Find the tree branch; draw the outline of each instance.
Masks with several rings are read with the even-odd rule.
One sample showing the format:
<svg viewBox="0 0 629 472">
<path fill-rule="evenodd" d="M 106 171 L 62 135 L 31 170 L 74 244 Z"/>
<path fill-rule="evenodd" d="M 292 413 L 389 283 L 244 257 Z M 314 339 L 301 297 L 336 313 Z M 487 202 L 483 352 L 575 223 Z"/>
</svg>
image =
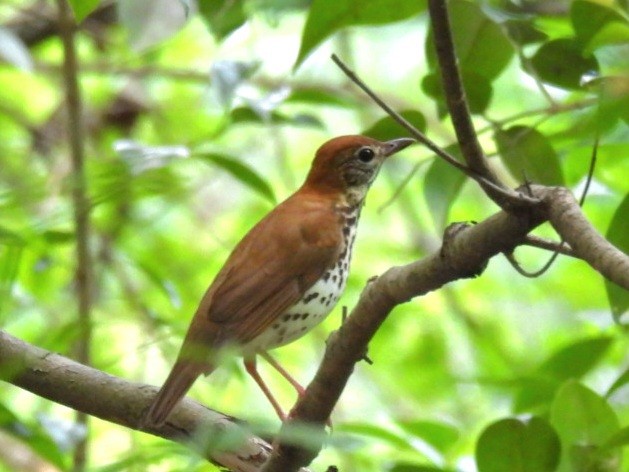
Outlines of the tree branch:
<svg viewBox="0 0 629 472">
<path fill-rule="evenodd" d="M 570 247 L 564 242 L 558 242 L 545 239 L 538 236 L 533 235 L 529 235 L 525 238 L 524 243 L 525 245 L 559 253 L 563 255 L 578 258 L 578 257 Z"/>
<path fill-rule="evenodd" d="M 64 54 L 63 71 L 63 80 L 65 87 L 67 119 L 72 169 L 72 199 L 74 214 L 74 224 L 76 232 L 76 254 L 77 260 L 75 270 L 76 291 L 78 302 L 78 324 L 79 332 L 75 348 L 77 361 L 89 365 L 90 357 L 92 329 L 91 312 L 92 299 L 91 288 L 93 275 L 92 270 L 92 260 L 89 248 L 90 231 L 89 214 L 90 205 L 87 195 L 87 185 L 84 167 L 84 126 L 80 88 L 78 82 L 78 63 L 74 40 L 75 26 L 74 17 L 66 0 L 57 0 L 59 16 L 59 32 L 63 45 Z M 87 465 L 87 434 L 76 446 L 74 457 L 74 471 L 83 471 Z M 87 431 L 88 417 L 80 410 L 77 415 L 77 422 L 86 426 Z"/>
<path fill-rule="evenodd" d="M 448 107 L 462 153 L 469 167 L 493 183 L 501 187 L 506 188 L 489 166 L 479 142 L 472 122 L 465 92 L 457 64 L 446 1 L 442 0 L 429 0 L 428 5 L 436 51 Z"/>
<path fill-rule="evenodd" d="M 408 131 L 412 137 L 413 137 L 451 165 L 461 171 L 466 175 L 478 182 L 485 191 L 491 190 L 495 196 L 499 196 L 503 207 L 516 208 L 527 207 L 539 203 L 539 202 L 521 193 L 517 193 L 510 189 L 501 187 L 487 179 L 485 176 L 461 163 L 457 159 L 435 143 L 393 109 L 384 101 L 369 87 L 335 54 L 330 57 L 337 65 L 348 77 L 353 82 L 360 88 L 379 106 L 398 123 Z"/>
<path fill-rule="evenodd" d="M 365 288 L 356 306 L 340 329 L 330 336 L 323 360 L 314 378 L 292 411 L 292 417 L 282 428 L 289 428 L 296 423 L 303 422 L 318 426 L 322 429 L 334 406 L 338 400 L 355 365 L 363 356 L 372 337 L 394 307 L 416 297 L 438 289 L 447 283 L 459 279 L 477 276 L 481 273 L 490 258 L 497 254 L 510 250 L 521 242 L 527 233 L 543 221 L 543 215 L 520 217 L 502 211 L 475 226 L 455 225 L 446 230 L 446 237 L 440 250 L 423 259 L 404 266 L 391 268 Z M 276 449 L 262 472 L 286 472 L 295 470 L 298 466 L 307 464 L 317 455 L 318 451 L 297 446 L 280 443 L 280 447 Z"/>
<path fill-rule="evenodd" d="M 441 249 L 425 258 L 407 265 L 391 268 L 364 289 L 357 304 L 340 329 L 330 335 L 323 360 L 314 378 L 292 411 L 291 419 L 284 424 L 282 438 L 295 424 L 304 423 L 322 430 L 358 361 L 362 359 L 371 339 L 394 307 L 416 297 L 438 289 L 449 282 L 480 275 L 490 258 L 502 252 L 510 252 L 517 246 L 526 242 L 527 233 L 548 219 L 565 233 L 559 232 L 573 248 L 576 255 L 583 258 L 602 273 L 624 272 L 625 281 L 629 276 L 627 257 L 604 240 L 583 217 L 575 217 L 574 212 L 580 213 L 579 205 L 567 189 L 559 187 L 531 186 L 532 196 L 545 202 L 546 206 L 515 214 L 503 211 L 474 226 L 455 224 L 447 229 Z M 321 446 L 308 449 L 300 446 L 287 444 L 281 440 L 261 472 L 288 472 L 310 463 L 318 453 Z M 596 241 L 596 245 L 581 243 L 583 233 L 585 241 Z M 570 218 L 575 218 L 577 223 L 570 226 Z M 562 224 L 568 226 L 564 231 Z"/>
<path fill-rule="evenodd" d="M 236 471 L 255 472 L 261 467 L 264 472 L 290 472 L 307 465 L 317 454 L 322 445 L 325 425 L 357 362 L 363 358 L 370 340 L 395 306 L 437 289 L 452 281 L 479 275 L 491 257 L 528 242 L 527 233 L 548 219 L 578 255 L 620 286 L 629 287 L 629 259 L 600 236 L 584 218 L 574 197 L 563 187 L 530 186 L 533 197 L 543 200 L 544 205 L 514 215 L 503 211 L 476 225 L 454 224 L 447 229 L 442 248 L 425 258 L 403 266 L 391 268 L 365 288 L 357 305 L 340 329 L 330 336 L 324 357 L 315 377 L 293 410 L 291 419 L 283 425 L 278 446 L 271 455 L 271 447 L 261 439 L 250 434 L 232 419 L 186 398 L 175 410 L 166 425 L 145 432 L 185 444 L 212 461 Z M 128 382 L 25 343 L 0 331 L 0 378 L 41 396 L 111 422 L 135 429 L 144 411 L 157 391 L 155 387 Z M 310 435 L 316 445 L 309 449 L 286 442 L 292 427 L 305 422 L 322 433 Z M 243 438 L 240 443 L 220 450 L 212 449 L 225 436 Z M 268 463 L 262 465 L 270 455 Z"/>
<path fill-rule="evenodd" d="M 494 185 L 489 185 L 479 180 L 484 191 L 495 203 L 505 210 L 515 210 L 522 206 L 522 202 L 516 202 L 511 198 L 505 198 L 504 192 L 497 191 L 495 187 L 503 189 L 508 188 L 497 176 L 490 167 L 477 137 L 472 120 L 457 61 L 452 35 L 446 0 L 429 0 L 428 5 L 437 57 L 448 108 L 462 154 L 470 169 L 482 176 Z"/>
<path fill-rule="evenodd" d="M 586 261 L 606 278 L 629 291 L 629 257 L 604 238 L 585 217 L 580 206 L 570 191 L 561 187 L 555 187 L 545 201 L 548 208 L 548 218 L 551 224 L 565 242 L 569 244 L 576 255 Z"/>
<path fill-rule="evenodd" d="M 26 343 L 0 330 L 0 378 L 37 395 L 85 413 L 136 430 L 142 414 L 158 391 L 156 387 L 127 381 Z M 270 454 L 271 446 L 263 440 L 248 432 L 243 422 L 209 409 L 187 398 L 173 412 L 164 427 L 147 429 L 147 433 L 184 444 L 210 461 L 226 467 L 235 472 L 257 472 Z"/>
</svg>

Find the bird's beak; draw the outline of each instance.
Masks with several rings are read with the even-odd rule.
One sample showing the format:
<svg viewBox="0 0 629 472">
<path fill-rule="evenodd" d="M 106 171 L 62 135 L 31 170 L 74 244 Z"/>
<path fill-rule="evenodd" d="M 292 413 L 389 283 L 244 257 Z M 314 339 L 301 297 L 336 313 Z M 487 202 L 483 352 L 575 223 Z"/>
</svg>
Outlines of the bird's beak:
<svg viewBox="0 0 629 472">
<path fill-rule="evenodd" d="M 385 151 L 384 155 L 387 157 L 392 155 L 398 152 L 412 144 L 416 142 L 414 139 L 408 138 L 399 138 L 388 141 L 384 142 Z"/>
</svg>

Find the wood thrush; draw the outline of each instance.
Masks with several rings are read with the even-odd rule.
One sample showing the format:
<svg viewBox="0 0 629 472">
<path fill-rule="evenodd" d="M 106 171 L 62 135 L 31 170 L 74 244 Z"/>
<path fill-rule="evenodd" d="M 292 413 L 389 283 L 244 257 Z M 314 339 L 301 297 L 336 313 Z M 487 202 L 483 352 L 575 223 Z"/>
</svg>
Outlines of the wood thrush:
<svg viewBox="0 0 629 472">
<path fill-rule="evenodd" d="M 143 425 L 160 426 L 199 376 L 213 372 L 217 350 L 229 345 L 235 346 L 244 357 L 246 368 L 271 402 L 278 415 L 284 420 L 285 415 L 256 370 L 255 357 L 259 353 L 300 391 L 301 387 L 267 354 L 267 350 L 287 344 L 302 336 L 323 320 L 332 310 L 345 288 L 357 224 L 366 194 L 386 158 L 413 143 L 413 139 L 403 138 L 382 142 L 363 136 L 341 136 L 328 141 L 319 148 L 305 182 L 297 191 L 257 223 L 235 248 L 204 295 L 190 325 L 176 363 L 144 417 Z"/>
</svg>

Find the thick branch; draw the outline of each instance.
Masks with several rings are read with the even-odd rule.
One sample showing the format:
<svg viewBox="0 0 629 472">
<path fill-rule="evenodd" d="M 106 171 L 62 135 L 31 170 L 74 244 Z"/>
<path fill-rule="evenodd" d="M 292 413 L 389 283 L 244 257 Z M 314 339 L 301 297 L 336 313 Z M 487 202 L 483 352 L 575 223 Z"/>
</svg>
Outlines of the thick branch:
<svg viewBox="0 0 629 472">
<path fill-rule="evenodd" d="M 556 187 L 531 186 L 532 196 L 546 202 L 546 207 L 516 214 L 501 212 L 474 226 L 455 224 L 447 230 L 441 250 L 423 259 L 404 266 L 391 268 L 366 287 L 354 309 L 341 328 L 330 336 L 324 358 L 314 378 L 292 411 L 292 418 L 282 426 L 286 432 L 297 423 L 309 423 L 323 429 L 357 362 L 363 358 L 369 342 L 394 307 L 416 297 L 438 289 L 449 282 L 479 275 L 491 257 L 503 252 L 511 252 L 516 246 L 526 243 L 527 233 L 549 218 L 578 256 L 591 263 L 594 268 L 605 274 L 624 274 L 624 282 L 629 276 L 629 263 L 627 257 L 602 238 L 583 217 L 576 201 L 567 189 Z M 299 466 L 309 464 L 318 453 L 316 448 L 308 449 L 281 442 L 262 472 L 288 472 L 296 470 Z M 622 282 L 622 277 L 609 277 L 617 283 Z"/>
<path fill-rule="evenodd" d="M 544 220 L 544 215 L 514 216 L 503 211 L 475 226 L 455 225 L 448 231 L 441 250 L 423 259 L 404 266 L 393 267 L 367 286 L 354 309 L 341 328 L 329 338 L 323 361 L 314 378 L 292 411 L 292 419 L 284 424 L 283 428 L 290 428 L 294 423 L 301 422 L 315 424 L 322 428 L 339 398 L 355 365 L 363 356 L 372 337 L 394 307 L 416 297 L 438 289 L 444 285 L 457 279 L 473 277 L 480 274 L 491 257 L 505 251 L 510 251 L 524 240 L 525 235 Z M 282 443 L 262 470 L 266 472 L 286 472 L 295 470 L 301 465 L 308 465 L 319 451 Z"/>
<path fill-rule="evenodd" d="M 155 387 L 123 380 L 40 348 L 30 345 L 0 330 L 0 378 L 35 394 L 85 413 L 135 430 L 143 412 L 157 391 Z M 265 441 L 250 434 L 242 424 L 237 424 L 235 419 L 209 409 L 189 399 L 185 399 L 173 412 L 168 421 L 163 427 L 150 429 L 145 432 L 182 443 L 191 448 L 204 457 L 235 472 L 256 472 L 269 456 L 271 448 Z"/>
<path fill-rule="evenodd" d="M 315 377 L 293 411 L 292 419 L 283 426 L 281 438 L 290 437 L 290 428 L 300 422 L 310 423 L 322 431 L 356 364 L 364 355 L 369 341 L 395 306 L 439 288 L 451 281 L 479 275 L 490 258 L 499 253 L 512 251 L 516 246 L 527 242 L 526 234 L 548 218 L 574 250 L 575 255 L 582 258 L 619 285 L 627 287 L 629 271 L 628 257 L 613 247 L 598 234 L 583 217 L 576 201 L 567 189 L 531 186 L 532 195 L 546 203 L 541 208 L 517 215 L 501 212 L 474 226 L 459 224 L 449 227 L 441 250 L 421 260 L 389 270 L 366 287 L 357 305 L 340 330 L 331 336 L 321 365 Z M 0 378 L 48 399 L 115 423 L 135 429 L 156 388 L 125 381 L 24 343 L 0 331 Z M 188 444 L 205 457 L 237 471 L 255 472 L 270 454 L 271 448 L 267 443 L 249 434 L 229 418 L 187 399 L 177 407 L 164 427 L 145 431 L 151 434 Z M 307 464 L 316 456 L 319 448 L 309 449 L 285 444 L 283 440 L 262 470 L 288 472 Z M 222 434 L 244 438 L 241 443 L 228 450 L 217 450 L 210 447 L 219 443 Z M 206 432 L 198 435 L 193 432 L 200 429 Z"/>
<path fill-rule="evenodd" d="M 624 288 L 629 290 L 629 257 L 604 238 L 585 217 L 580 206 L 570 191 L 561 187 L 557 187 L 547 196 L 546 201 L 548 208 L 548 218 L 551 224 L 565 242 L 569 244 L 577 256 L 583 259 L 609 280 Z"/>
</svg>

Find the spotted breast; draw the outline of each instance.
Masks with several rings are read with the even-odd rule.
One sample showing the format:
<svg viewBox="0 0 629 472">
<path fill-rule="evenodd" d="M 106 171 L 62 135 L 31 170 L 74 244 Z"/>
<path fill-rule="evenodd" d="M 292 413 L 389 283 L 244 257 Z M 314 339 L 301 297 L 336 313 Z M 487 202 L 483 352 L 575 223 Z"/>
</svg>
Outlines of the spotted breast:
<svg viewBox="0 0 629 472">
<path fill-rule="evenodd" d="M 344 206 L 337 210 L 344 219 L 343 230 L 343 248 L 336 262 L 327 269 L 321 278 L 314 283 L 304 294 L 300 300 L 290 308 L 258 336 L 242 347 L 245 354 L 253 354 L 265 351 L 288 344 L 302 336 L 324 320 L 334 308 L 344 291 L 349 271 L 352 253 L 360 211 L 362 204 L 350 206 Z"/>
</svg>

